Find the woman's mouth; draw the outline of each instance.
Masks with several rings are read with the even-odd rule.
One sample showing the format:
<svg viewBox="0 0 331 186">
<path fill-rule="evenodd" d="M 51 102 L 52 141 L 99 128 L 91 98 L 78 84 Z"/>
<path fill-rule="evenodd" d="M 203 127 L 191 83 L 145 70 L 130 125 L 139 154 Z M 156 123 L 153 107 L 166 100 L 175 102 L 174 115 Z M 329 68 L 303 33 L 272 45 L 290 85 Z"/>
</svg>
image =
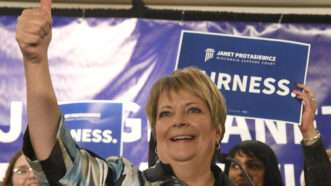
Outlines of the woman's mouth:
<svg viewBox="0 0 331 186">
<path fill-rule="evenodd" d="M 172 137 L 169 139 L 173 142 L 190 141 L 191 141 L 195 139 L 195 136 L 193 135 L 179 135 L 177 136 Z"/>
</svg>

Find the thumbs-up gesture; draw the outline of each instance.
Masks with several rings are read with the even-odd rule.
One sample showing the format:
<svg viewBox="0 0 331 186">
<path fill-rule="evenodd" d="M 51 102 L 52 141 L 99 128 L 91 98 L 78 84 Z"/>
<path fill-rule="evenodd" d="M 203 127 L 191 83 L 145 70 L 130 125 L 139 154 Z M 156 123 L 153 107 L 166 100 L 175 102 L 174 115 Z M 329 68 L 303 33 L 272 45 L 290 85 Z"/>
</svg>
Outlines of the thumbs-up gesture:
<svg viewBox="0 0 331 186">
<path fill-rule="evenodd" d="M 49 44 L 51 39 L 52 31 L 52 23 L 51 8 L 52 0 L 40 0 L 40 8 L 27 9 L 22 12 L 21 16 L 18 17 L 16 29 L 16 40 L 17 40 L 23 55 L 24 61 L 27 62 L 39 63 L 44 60 L 47 60 L 47 52 Z"/>
</svg>

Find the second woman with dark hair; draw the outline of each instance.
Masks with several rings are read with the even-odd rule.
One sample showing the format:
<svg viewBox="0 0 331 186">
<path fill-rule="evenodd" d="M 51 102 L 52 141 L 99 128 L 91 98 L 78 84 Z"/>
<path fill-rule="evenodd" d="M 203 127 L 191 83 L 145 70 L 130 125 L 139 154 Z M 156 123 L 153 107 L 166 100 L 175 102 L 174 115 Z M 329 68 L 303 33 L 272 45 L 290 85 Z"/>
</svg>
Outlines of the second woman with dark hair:
<svg viewBox="0 0 331 186">
<path fill-rule="evenodd" d="M 33 173 L 31 168 L 22 152 L 23 151 L 17 151 L 13 156 L 10 161 L 3 181 L 2 186 L 40 186 L 40 185 L 36 177 Z"/>
<path fill-rule="evenodd" d="M 234 146 L 229 153 L 229 157 L 235 160 L 231 161 L 227 161 L 225 168 L 225 172 L 228 174 L 229 178 L 235 185 L 240 186 L 250 186 L 249 180 L 250 178 L 254 186 L 284 186 L 278 165 L 278 161 L 276 156 L 272 149 L 267 145 L 261 142 L 252 140 L 248 140 L 240 143 Z M 249 178 L 247 178 L 244 173 L 239 166 L 241 166 L 247 173 Z"/>
</svg>

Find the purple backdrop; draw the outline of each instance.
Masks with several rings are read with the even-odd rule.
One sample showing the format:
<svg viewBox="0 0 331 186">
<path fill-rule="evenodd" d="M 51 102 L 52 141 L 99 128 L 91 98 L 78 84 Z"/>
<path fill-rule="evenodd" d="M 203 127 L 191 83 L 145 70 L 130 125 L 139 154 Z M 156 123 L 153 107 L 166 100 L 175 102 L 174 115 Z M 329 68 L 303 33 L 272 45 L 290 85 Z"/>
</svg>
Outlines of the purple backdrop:
<svg viewBox="0 0 331 186">
<path fill-rule="evenodd" d="M 149 90 L 154 81 L 163 76 L 172 72 L 175 66 L 177 52 L 181 30 L 188 30 L 204 31 L 229 34 L 282 39 L 311 43 L 310 64 L 306 83 L 316 91 L 319 106 L 316 115 L 316 124 L 322 135 L 326 147 L 331 149 L 331 137 L 330 133 L 331 125 L 331 84 L 327 81 L 331 80 L 331 70 L 329 63 L 331 47 L 330 42 L 331 38 L 330 25 L 320 24 L 288 24 L 245 22 L 222 22 L 200 21 L 188 22 L 144 19 L 84 18 L 54 17 L 53 39 L 49 51 L 50 64 L 52 77 L 59 102 L 66 102 L 71 101 L 80 102 L 88 100 L 115 100 L 123 104 L 123 155 L 139 166 L 145 167 L 147 159 L 148 126 L 144 112 L 144 108 Z M 23 133 L 26 127 L 25 94 L 24 75 L 20 51 L 15 40 L 15 33 L 16 17 L 8 16 L 0 16 L 0 152 L 0 173 L 2 174 L 11 155 L 21 146 Z M 227 129 L 221 149 L 225 152 L 234 144 L 244 139 L 255 139 L 268 143 L 277 154 L 280 162 L 280 168 L 283 173 L 286 185 L 300 185 L 299 181 L 302 170 L 302 150 L 300 144 L 301 137 L 297 126 L 284 123 L 277 123 L 270 121 L 248 119 L 229 116 L 226 123 Z M 286 109 L 286 105 L 279 105 L 279 110 Z"/>
</svg>

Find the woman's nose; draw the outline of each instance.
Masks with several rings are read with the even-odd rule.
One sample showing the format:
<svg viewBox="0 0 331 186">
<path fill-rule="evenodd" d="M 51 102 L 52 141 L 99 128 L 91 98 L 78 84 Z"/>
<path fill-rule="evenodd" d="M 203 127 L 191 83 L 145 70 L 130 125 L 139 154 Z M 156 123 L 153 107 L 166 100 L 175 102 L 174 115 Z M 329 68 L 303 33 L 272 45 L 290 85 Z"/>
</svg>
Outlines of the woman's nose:
<svg viewBox="0 0 331 186">
<path fill-rule="evenodd" d="M 172 126 L 174 127 L 181 128 L 187 126 L 187 124 L 182 122 L 180 123 L 176 123 Z"/>
<path fill-rule="evenodd" d="M 243 176 L 246 174 L 248 174 L 248 171 L 245 165 L 241 165 L 242 169 L 238 170 L 240 171 L 240 175 Z"/>
<path fill-rule="evenodd" d="M 31 179 L 36 179 L 36 177 L 31 169 L 28 173 L 28 178 Z"/>
<path fill-rule="evenodd" d="M 176 113 L 173 121 L 173 127 L 178 127 L 178 128 L 187 126 L 188 124 L 187 119 L 186 121 L 186 117 L 184 113 Z"/>
</svg>

